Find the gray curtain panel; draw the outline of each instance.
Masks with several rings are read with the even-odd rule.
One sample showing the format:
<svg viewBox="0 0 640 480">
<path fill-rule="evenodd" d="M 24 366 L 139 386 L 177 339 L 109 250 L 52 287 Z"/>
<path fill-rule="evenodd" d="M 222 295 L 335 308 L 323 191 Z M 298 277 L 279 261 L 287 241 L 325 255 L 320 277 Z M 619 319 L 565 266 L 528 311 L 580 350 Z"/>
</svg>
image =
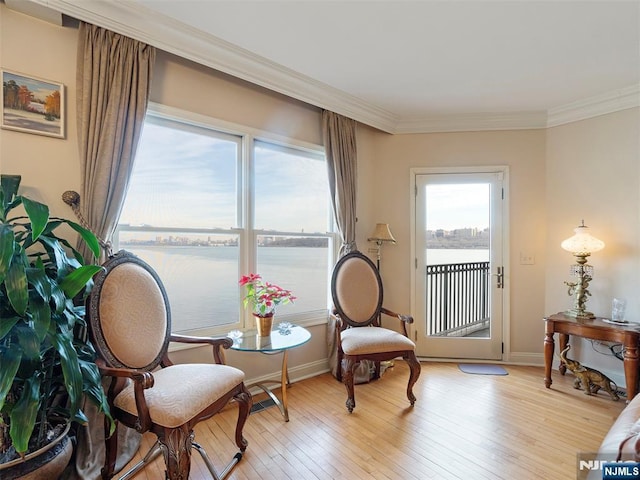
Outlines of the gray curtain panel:
<svg viewBox="0 0 640 480">
<path fill-rule="evenodd" d="M 328 170 L 329 186 L 333 209 L 342 242 L 339 251 L 340 256 L 357 249 L 355 237 L 356 233 L 357 162 L 356 129 L 356 121 L 327 110 L 322 114 L 323 137 Z M 337 376 L 337 367 L 336 322 L 334 317 L 330 316 L 327 328 L 327 340 L 329 355 L 329 365 L 333 375 Z M 373 362 L 362 361 L 354 373 L 354 383 L 368 382 L 372 374 Z"/>
<path fill-rule="evenodd" d="M 109 242 L 118 220 L 128 185 L 137 146 L 147 108 L 153 63 L 155 59 L 155 48 L 99 27 L 81 22 L 79 32 L 77 71 L 77 117 L 82 180 L 82 209 L 87 222 L 98 236 Z M 83 246 L 82 253 L 88 256 L 88 251 Z"/>
<path fill-rule="evenodd" d="M 335 113 L 325 110 L 322 115 L 323 127 L 323 137 L 328 170 L 329 185 L 333 209 L 342 242 L 339 252 L 340 256 L 357 248 L 355 239 L 356 233 L 357 163 L 356 130 L 356 121 Z"/>
<path fill-rule="evenodd" d="M 89 228 L 109 243 L 119 217 L 129 181 L 138 142 L 147 108 L 153 63 L 155 59 L 155 48 L 96 26 L 81 22 L 79 31 L 77 71 L 77 116 L 80 158 L 82 178 L 82 209 Z M 104 434 L 103 415 L 92 406 L 87 406 L 88 425 L 78 428 L 75 467 L 69 474 L 67 478 L 98 479 L 104 462 Z M 139 448 L 141 436 L 137 431 L 121 426 L 118 430 L 119 443 L 117 469 L 122 468 L 133 456 Z M 92 258 L 83 243 L 80 250 L 87 259 Z M 103 252 L 102 262 L 109 252 Z"/>
</svg>

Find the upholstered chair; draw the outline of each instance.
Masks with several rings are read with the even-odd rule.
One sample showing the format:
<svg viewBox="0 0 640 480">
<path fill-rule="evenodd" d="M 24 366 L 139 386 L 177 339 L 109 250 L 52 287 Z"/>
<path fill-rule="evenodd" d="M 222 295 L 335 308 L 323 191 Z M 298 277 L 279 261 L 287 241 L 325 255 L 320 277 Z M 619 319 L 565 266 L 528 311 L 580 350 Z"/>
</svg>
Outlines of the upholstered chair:
<svg viewBox="0 0 640 480">
<path fill-rule="evenodd" d="M 347 410 L 351 413 L 356 405 L 354 393 L 354 370 L 362 360 L 372 360 L 376 366 L 374 379 L 379 378 L 379 362 L 392 360 L 401 357 L 409 364 L 410 372 L 407 389 L 407 397 L 412 406 L 416 400 L 412 390 L 420 375 L 421 367 L 415 355 L 415 343 L 408 338 L 406 325 L 413 322 L 413 317 L 398 314 L 383 307 L 383 288 L 381 278 L 376 267 L 370 259 L 358 251 L 353 251 L 340 258 L 333 270 L 331 286 L 334 309 L 333 313 L 336 319 L 337 378 L 345 384 L 348 396 L 346 403 Z M 403 333 L 379 326 L 382 314 L 398 319 Z"/>
<path fill-rule="evenodd" d="M 111 379 L 107 394 L 114 420 L 142 433 L 151 432 L 157 436 L 157 442 L 144 459 L 124 476 L 128 478 L 162 453 L 164 457 L 167 479 L 187 479 L 189 475 L 192 448 L 199 450 L 214 479 L 224 478 L 241 458 L 248 444 L 243 435 L 243 428 L 252 406 L 252 399 L 244 384 L 244 372 L 223 364 L 222 349 L 232 346 L 232 339 L 184 336 L 171 334 L 171 318 L 169 304 L 164 286 L 155 271 L 138 257 L 128 252 L 120 251 L 104 262 L 104 270 L 93 279 L 95 283 L 87 303 L 87 314 L 89 331 L 99 356 L 97 363 L 102 374 Z M 193 425 L 212 417 L 232 400 L 236 401 L 239 410 L 235 433 L 235 442 L 239 450 L 219 475 L 203 449 L 194 439 Z M 200 364 L 172 364 L 167 352 L 170 342 L 211 345 L 214 363 Z M 114 474 L 117 446 L 117 435 L 106 432 L 106 457 L 102 477 L 109 480 Z"/>
</svg>

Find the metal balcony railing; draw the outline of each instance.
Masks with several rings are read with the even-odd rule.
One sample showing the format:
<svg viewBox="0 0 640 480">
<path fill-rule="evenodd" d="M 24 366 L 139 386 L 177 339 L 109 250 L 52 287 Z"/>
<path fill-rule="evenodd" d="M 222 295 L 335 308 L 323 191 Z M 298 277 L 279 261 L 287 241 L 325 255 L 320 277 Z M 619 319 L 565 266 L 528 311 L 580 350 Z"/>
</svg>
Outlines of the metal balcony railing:
<svg viewBox="0 0 640 480">
<path fill-rule="evenodd" d="M 472 262 L 440 265 L 427 265 L 426 274 L 427 289 L 426 294 L 426 305 L 427 335 L 434 336 L 466 336 L 478 330 L 488 327 L 490 299 L 489 294 L 490 287 L 489 262 Z"/>
</svg>

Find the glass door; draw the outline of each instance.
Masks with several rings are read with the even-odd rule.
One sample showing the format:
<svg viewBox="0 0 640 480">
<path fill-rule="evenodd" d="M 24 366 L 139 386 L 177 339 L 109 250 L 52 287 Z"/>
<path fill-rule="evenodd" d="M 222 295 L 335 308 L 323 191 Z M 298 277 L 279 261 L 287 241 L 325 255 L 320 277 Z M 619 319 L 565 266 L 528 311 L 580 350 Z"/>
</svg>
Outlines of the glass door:
<svg viewBox="0 0 640 480">
<path fill-rule="evenodd" d="M 503 171 L 487 172 L 414 174 L 415 190 L 415 309 L 415 338 L 418 356 L 442 358 L 502 359 L 502 329 L 503 293 L 505 277 L 502 259 L 503 217 Z"/>
</svg>

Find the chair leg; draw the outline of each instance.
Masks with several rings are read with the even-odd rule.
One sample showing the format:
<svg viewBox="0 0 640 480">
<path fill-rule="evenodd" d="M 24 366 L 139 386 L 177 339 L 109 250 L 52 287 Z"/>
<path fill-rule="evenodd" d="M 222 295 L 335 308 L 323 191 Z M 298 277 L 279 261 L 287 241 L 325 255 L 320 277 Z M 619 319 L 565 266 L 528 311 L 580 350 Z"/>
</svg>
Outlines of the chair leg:
<svg viewBox="0 0 640 480">
<path fill-rule="evenodd" d="M 166 478 L 169 480 L 187 480 L 189 477 L 191 458 L 191 452 L 194 435 L 192 430 L 186 424 L 176 428 L 165 428 L 158 438 L 161 444 L 166 467 Z"/>
<path fill-rule="evenodd" d="M 109 429 L 108 420 L 105 416 L 104 424 L 105 444 L 105 461 L 102 469 L 101 470 L 101 476 L 103 480 L 110 480 L 114 475 L 118 446 L 118 430 L 119 422 L 115 422 L 116 427 L 112 435 L 109 437 Z"/>
<path fill-rule="evenodd" d="M 414 385 L 417 381 L 420 375 L 421 370 L 421 366 L 415 355 L 415 354 L 412 350 L 404 357 L 407 362 L 410 368 L 410 375 L 407 388 L 407 396 L 412 406 L 415 404 L 416 398 L 412 391 Z"/>
<path fill-rule="evenodd" d="M 242 386 L 242 392 L 234 396 L 239 408 L 238 417 L 235 434 L 235 440 L 236 444 L 242 453 L 246 450 L 248 444 L 247 440 L 243 436 L 243 429 L 251 410 L 253 404 L 253 400 L 252 396 L 244 384 Z"/>
<path fill-rule="evenodd" d="M 345 358 L 345 365 L 342 380 L 347 390 L 348 397 L 346 402 L 346 406 L 350 414 L 356 406 L 354 394 L 354 371 L 357 364 L 354 360 L 350 358 Z"/>
<path fill-rule="evenodd" d="M 340 348 L 339 347 L 336 356 L 336 379 L 341 382 L 342 382 L 343 378 L 343 356 L 342 352 Z"/>
</svg>

